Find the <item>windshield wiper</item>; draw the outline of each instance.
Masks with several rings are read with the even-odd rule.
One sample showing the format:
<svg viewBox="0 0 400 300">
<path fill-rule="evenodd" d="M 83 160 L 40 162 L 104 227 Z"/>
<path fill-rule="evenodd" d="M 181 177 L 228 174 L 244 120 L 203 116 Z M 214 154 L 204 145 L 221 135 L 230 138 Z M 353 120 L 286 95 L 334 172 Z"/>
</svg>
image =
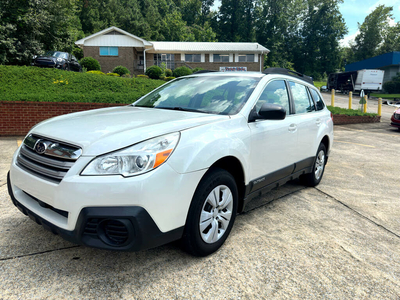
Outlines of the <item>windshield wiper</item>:
<svg viewBox="0 0 400 300">
<path fill-rule="evenodd" d="M 180 107 L 165 107 L 157 106 L 159 107 L 155 107 L 153 108 L 162 109 L 175 110 L 184 111 L 193 112 L 204 113 L 209 114 L 209 112 L 204 111 L 190 108 Z"/>
</svg>

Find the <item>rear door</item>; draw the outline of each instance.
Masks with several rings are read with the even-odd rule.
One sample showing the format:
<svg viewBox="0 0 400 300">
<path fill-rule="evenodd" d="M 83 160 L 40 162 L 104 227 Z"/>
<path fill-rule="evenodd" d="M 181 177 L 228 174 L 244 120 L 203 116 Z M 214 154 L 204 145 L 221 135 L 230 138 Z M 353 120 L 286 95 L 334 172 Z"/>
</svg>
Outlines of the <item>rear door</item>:
<svg viewBox="0 0 400 300">
<path fill-rule="evenodd" d="M 268 83 L 261 94 L 256 104 L 255 108 L 258 113 L 263 103 L 273 103 L 283 106 L 286 110 L 286 118 L 283 120 L 259 120 L 249 123 L 249 127 L 251 131 L 250 180 L 252 185 L 250 192 L 255 191 L 278 180 L 290 175 L 294 168 L 294 162 L 297 150 L 297 128 L 294 122 L 294 118 L 290 111 L 289 95 L 285 80 L 273 80 Z"/>
</svg>

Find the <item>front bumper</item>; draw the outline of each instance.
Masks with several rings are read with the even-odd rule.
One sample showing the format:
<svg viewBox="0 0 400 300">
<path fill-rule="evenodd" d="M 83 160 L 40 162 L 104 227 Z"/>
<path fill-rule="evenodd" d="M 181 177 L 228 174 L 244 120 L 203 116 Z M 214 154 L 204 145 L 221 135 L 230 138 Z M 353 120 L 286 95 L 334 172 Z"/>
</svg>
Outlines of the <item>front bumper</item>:
<svg viewBox="0 0 400 300">
<path fill-rule="evenodd" d="M 81 171 L 90 161 L 93 157 L 81 156 L 68 171 L 61 182 L 57 183 L 39 177 L 20 167 L 17 163 L 18 149 L 13 158 L 8 177 L 8 187 L 10 195 L 15 205 L 24 213 L 49 230 L 72 242 L 100 248 L 120 250 L 138 250 L 157 246 L 181 237 L 192 198 L 198 183 L 207 170 L 203 170 L 182 174 L 176 172 L 167 162 L 155 170 L 141 175 L 127 178 L 120 176 L 80 176 Z M 109 231 L 112 226 L 123 227 L 128 233 L 128 238 L 122 242 L 115 244 L 104 238 L 105 231 Z M 108 226 L 106 222 L 115 223 Z"/>
<path fill-rule="evenodd" d="M 28 216 L 37 223 L 53 233 L 59 235 L 63 238 L 73 243 L 99 248 L 111 250 L 127 250 L 136 251 L 156 247 L 181 238 L 183 233 L 184 227 L 177 228 L 165 233 L 161 232 L 149 214 L 144 208 L 136 206 L 100 207 L 87 207 L 82 209 L 79 215 L 74 231 L 66 230 L 55 225 L 36 214 L 18 201 L 15 197 L 11 187 L 10 174 L 8 174 L 7 181 L 8 191 L 14 205 L 23 213 Z M 40 206 L 48 209 L 55 209 L 38 200 Z"/>
<path fill-rule="evenodd" d="M 398 128 L 400 128 L 400 120 L 394 118 L 394 115 L 392 115 L 391 120 L 391 126 Z"/>
</svg>

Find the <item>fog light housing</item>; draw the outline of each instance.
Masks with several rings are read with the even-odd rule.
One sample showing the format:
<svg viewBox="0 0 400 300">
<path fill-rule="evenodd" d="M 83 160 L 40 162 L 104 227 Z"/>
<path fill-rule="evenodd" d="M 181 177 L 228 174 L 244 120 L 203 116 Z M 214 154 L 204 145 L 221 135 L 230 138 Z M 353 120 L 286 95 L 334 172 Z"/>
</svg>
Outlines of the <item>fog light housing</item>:
<svg viewBox="0 0 400 300">
<path fill-rule="evenodd" d="M 133 229 L 132 225 L 130 221 L 125 219 L 104 219 L 98 224 L 97 231 L 98 236 L 104 243 L 108 245 L 117 247 L 126 245 L 130 240 L 133 235 Z"/>
</svg>

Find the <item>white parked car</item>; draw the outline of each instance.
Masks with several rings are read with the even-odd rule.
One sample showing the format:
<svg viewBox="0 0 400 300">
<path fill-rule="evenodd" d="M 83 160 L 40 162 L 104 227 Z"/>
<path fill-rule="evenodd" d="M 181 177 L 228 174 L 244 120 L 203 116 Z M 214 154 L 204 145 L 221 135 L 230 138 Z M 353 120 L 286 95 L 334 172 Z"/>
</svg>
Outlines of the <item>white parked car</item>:
<svg viewBox="0 0 400 300">
<path fill-rule="evenodd" d="M 180 78 L 167 83 L 128 106 L 93 110 L 55 117 L 34 126 L 14 155 L 8 177 L 8 189 L 13 202 L 20 210 L 54 233 L 72 242 L 98 248 L 117 250 L 141 250 L 181 239 L 184 249 L 193 255 L 205 256 L 219 249 L 230 233 L 237 213 L 241 212 L 249 200 L 300 176 L 310 186 L 316 186 L 321 180 L 333 141 L 333 124 L 331 115 L 309 77 L 290 73 L 283 69 L 267 69 L 265 73 L 203 73 Z"/>
</svg>

